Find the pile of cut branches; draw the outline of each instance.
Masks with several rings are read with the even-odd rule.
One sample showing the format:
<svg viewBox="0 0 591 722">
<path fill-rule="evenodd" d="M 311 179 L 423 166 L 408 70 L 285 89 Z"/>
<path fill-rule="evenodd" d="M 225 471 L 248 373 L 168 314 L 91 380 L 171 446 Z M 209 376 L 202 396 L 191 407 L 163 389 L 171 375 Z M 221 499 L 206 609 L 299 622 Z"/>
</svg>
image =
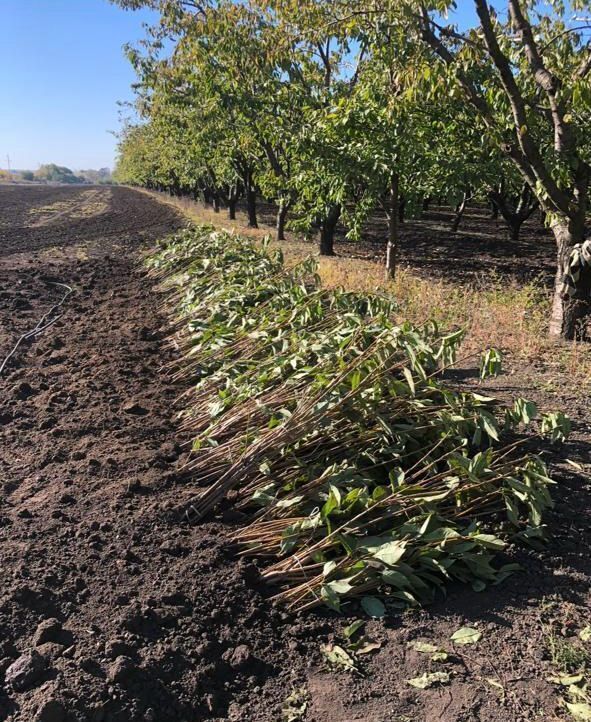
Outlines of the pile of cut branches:
<svg viewBox="0 0 591 722">
<path fill-rule="evenodd" d="M 183 357 L 169 372 L 192 383 L 184 399 L 183 423 L 194 439 L 190 467 L 202 488 L 187 513 L 199 519 L 225 498 L 252 515 L 252 523 L 235 534 L 242 553 L 271 559 L 262 576 L 280 589 L 278 596 L 296 610 L 324 603 L 338 610 L 344 598 L 362 596 L 365 608 L 381 614 L 384 599 L 390 606 L 424 603 L 450 579 L 468 582 L 478 589 L 502 580 L 515 565 L 494 566 L 494 557 L 514 539 L 533 541 L 543 536 L 543 513 L 551 504 L 546 467 L 540 458 L 524 453 L 513 432 L 536 416 L 535 405 L 518 398 L 509 408 L 486 396 L 450 388 L 441 371 L 454 362 L 463 333 L 442 333 L 433 322 L 419 328 L 395 322 L 395 303 L 390 297 L 321 289 L 312 258 L 287 270 L 280 252 L 204 225 L 174 235 L 149 261 L 150 273 L 169 288 L 175 311 L 175 338 Z M 561 432 L 561 418 L 555 415 L 544 423 L 555 439 Z M 501 439 L 513 433 L 510 445 Z"/>
</svg>

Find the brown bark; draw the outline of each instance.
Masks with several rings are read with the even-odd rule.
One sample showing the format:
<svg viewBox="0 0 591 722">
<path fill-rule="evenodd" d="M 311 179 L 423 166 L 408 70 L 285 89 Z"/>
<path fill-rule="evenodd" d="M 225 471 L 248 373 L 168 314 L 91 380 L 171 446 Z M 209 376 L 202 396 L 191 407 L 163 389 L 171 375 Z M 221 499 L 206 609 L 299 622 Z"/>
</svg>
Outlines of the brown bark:
<svg viewBox="0 0 591 722">
<path fill-rule="evenodd" d="M 550 336 L 558 338 L 573 339 L 589 339 L 585 320 L 591 313 L 591 268 L 584 269 L 574 289 L 574 295 L 570 296 L 564 292 L 564 278 L 568 269 L 572 250 L 574 245 L 583 241 L 584 232 L 580 224 L 574 224 L 569 220 L 561 220 L 551 227 L 556 240 L 557 248 L 557 266 L 549 330 Z"/>
<path fill-rule="evenodd" d="M 457 232 L 465 211 L 469 198 L 469 191 L 465 190 L 462 199 L 456 208 L 455 215 L 451 225 L 451 230 L 454 234 Z"/>
<path fill-rule="evenodd" d="M 258 228 L 257 214 L 256 199 L 256 192 L 253 188 L 248 188 L 246 192 L 247 211 L 248 219 L 248 227 L 254 228 Z"/>
<path fill-rule="evenodd" d="M 528 185 L 524 183 L 517 198 L 513 199 L 509 198 L 504 191 L 490 191 L 489 196 L 491 201 L 500 212 L 507 226 L 510 240 L 519 240 L 521 226 L 532 214 L 539 204 Z"/>
<path fill-rule="evenodd" d="M 280 200 L 276 218 L 276 240 L 281 241 L 285 240 L 285 227 L 289 206 L 287 202 L 283 200 Z"/>
<path fill-rule="evenodd" d="M 399 183 L 397 175 L 393 175 L 391 181 L 389 197 L 389 202 L 387 214 L 388 220 L 388 238 L 386 252 L 386 261 L 385 272 L 386 278 L 394 279 L 396 272 L 398 256 L 399 236 Z"/>
<path fill-rule="evenodd" d="M 332 205 L 326 216 L 322 221 L 320 227 L 320 241 L 319 245 L 320 255 L 330 256 L 334 255 L 334 236 L 337 224 L 340 217 L 341 211 L 340 205 Z"/>
<path fill-rule="evenodd" d="M 488 0 L 473 0 L 479 20 L 487 52 L 496 69 L 513 117 L 514 139 L 501 143 L 501 150 L 512 160 L 531 189 L 535 189 L 543 211 L 555 219 L 553 227 L 558 253 L 557 277 L 550 329 L 551 335 L 572 338 L 578 334 L 583 311 L 589 306 L 589 293 L 583 280 L 574 301 L 560 297 L 563 275 L 573 244 L 581 241 L 587 205 L 591 168 L 580 155 L 577 140 L 567 119 L 568 111 L 560 85 L 561 81 L 546 67 L 543 52 L 538 48 L 534 32 L 528 18 L 527 8 L 522 0 L 508 0 L 511 22 L 529 65 L 529 73 L 548 103 L 548 116 L 552 126 L 555 150 L 572 170 L 572 183 L 564 185 L 557 182 L 543 155 L 541 142 L 537 140 L 528 125 L 527 103 L 519 85 L 521 76 L 516 73 L 497 36 L 497 28 Z M 478 111 L 485 125 L 494 131 L 498 127 L 492 107 L 480 88 L 458 62 L 457 54 L 449 49 L 436 33 L 427 9 L 423 6 L 421 27 L 423 38 L 447 65 L 454 65 L 457 77 L 472 104 Z M 591 72 L 591 58 L 586 54 L 572 75 L 573 81 Z"/>
</svg>

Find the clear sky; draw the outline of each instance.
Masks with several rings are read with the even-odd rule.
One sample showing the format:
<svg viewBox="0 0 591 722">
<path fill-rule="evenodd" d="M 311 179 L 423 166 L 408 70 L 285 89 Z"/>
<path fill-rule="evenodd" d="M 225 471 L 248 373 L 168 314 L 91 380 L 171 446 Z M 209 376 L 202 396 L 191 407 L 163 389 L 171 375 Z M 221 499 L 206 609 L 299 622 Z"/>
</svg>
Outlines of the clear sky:
<svg viewBox="0 0 591 722">
<path fill-rule="evenodd" d="M 108 131 L 115 131 L 120 127 L 118 102 L 132 99 L 131 85 L 135 79 L 133 71 L 123 53 L 122 46 L 128 42 L 134 43 L 144 36 L 142 22 L 154 22 L 158 16 L 146 10 L 131 12 L 112 5 L 106 0 L 0 0 L 0 27 L 2 31 L 0 43 L 0 168 L 6 167 L 9 154 L 12 168 L 36 170 L 39 164 L 54 162 L 77 170 L 88 168 L 113 167 L 117 139 Z M 473 25 L 475 18 L 472 0 L 457 0 L 458 9 L 450 18 L 462 27 Z M 493 4 L 501 9 L 506 3 L 494 0 Z"/>
<path fill-rule="evenodd" d="M 2 31 L 0 46 L 0 166 L 5 169 L 9 153 L 12 168 L 35 170 L 39 164 L 51 162 L 77 169 L 113 166 L 116 140 L 109 132 L 119 128 L 119 101 L 131 99 L 134 73 L 123 53 L 122 44 L 144 37 L 142 22 L 155 18 L 147 11 L 127 12 L 103 0 L 0 0 L 0 27 Z"/>
</svg>

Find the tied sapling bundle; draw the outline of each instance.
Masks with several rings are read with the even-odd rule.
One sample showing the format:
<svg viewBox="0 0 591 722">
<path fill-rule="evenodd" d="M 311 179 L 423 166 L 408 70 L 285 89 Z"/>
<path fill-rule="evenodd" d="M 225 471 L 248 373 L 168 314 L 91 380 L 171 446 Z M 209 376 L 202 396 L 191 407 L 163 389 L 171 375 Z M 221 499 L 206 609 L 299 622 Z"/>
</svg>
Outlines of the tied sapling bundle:
<svg viewBox="0 0 591 722">
<path fill-rule="evenodd" d="M 396 305 L 391 297 L 321 289 L 313 258 L 286 269 L 280 252 L 204 225 L 174 235 L 149 262 L 151 273 L 170 289 L 176 310 L 175 341 L 183 354 L 170 373 L 191 383 L 184 397 L 183 426 L 194 438 L 189 468 L 203 488 L 186 510 L 191 519 L 201 518 L 225 498 L 250 514 L 252 522 L 234 535 L 242 553 L 270 559 L 262 577 L 280 589 L 277 596 L 297 610 L 325 603 L 338 610 L 344 598 L 362 596 L 366 607 L 384 608 L 371 594 L 377 593 L 392 606 L 427 602 L 449 579 L 470 583 L 477 589 L 501 581 L 515 565 L 494 566 L 494 557 L 514 539 L 534 542 L 543 535 L 543 513 L 551 504 L 546 466 L 539 457 L 521 452 L 521 442 L 503 443 L 502 439 L 537 416 L 534 404 L 518 398 L 512 407 L 503 407 L 494 399 L 448 386 L 441 372 L 454 363 L 463 332 L 442 333 L 433 321 L 419 328 L 396 320 Z M 557 439 L 567 424 L 565 417 L 554 415 L 541 421 Z M 482 369 L 498 367 L 497 357 L 489 352 Z"/>
</svg>

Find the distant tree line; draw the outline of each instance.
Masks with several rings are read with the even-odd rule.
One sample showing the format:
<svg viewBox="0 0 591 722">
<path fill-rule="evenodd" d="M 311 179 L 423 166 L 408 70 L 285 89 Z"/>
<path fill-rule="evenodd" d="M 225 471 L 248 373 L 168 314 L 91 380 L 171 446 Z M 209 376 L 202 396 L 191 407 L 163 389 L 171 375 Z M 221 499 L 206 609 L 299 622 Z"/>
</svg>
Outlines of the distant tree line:
<svg viewBox="0 0 591 722">
<path fill-rule="evenodd" d="M 110 169 L 105 167 L 98 170 L 91 169 L 74 172 L 67 167 L 51 163 L 41 165 L 37 171 L 27 170 L 11 171 L 10 173 L 4 170 L 0 171 L 0 180 L 13 182 L 18 181 L 50 183 L 75 184 L 111 184 L 113 181 Z"/>
</svg>

